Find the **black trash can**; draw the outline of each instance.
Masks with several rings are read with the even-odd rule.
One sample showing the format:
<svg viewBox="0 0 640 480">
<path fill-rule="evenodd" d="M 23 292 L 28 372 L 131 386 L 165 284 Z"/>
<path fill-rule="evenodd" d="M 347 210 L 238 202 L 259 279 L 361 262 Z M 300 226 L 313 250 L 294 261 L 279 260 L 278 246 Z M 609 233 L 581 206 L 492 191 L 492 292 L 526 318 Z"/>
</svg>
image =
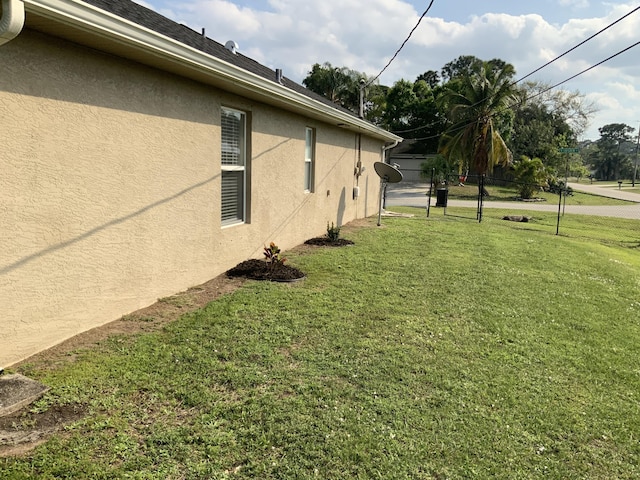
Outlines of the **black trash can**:
<svg viewBox="0 0 640 480">
<path fill-rule="evenodd" d="M 436 199 L 436 207 L 446 207 L 447 205 L 448 193 L 448 189 L 446 188 L 438 188 L 436 191 L 437 194 Z"/>
</svg>

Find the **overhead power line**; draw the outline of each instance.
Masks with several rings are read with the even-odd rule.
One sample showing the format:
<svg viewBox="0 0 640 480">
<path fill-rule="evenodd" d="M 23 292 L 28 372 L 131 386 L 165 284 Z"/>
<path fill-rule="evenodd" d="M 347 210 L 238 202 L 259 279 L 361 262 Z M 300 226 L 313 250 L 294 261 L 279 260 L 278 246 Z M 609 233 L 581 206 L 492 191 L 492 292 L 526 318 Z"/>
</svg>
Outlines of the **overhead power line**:
<svg viewBox="0 0 640 480">
<path fill-rule="evenodd" d="M 386 70 L 396 58 L 401 51 L 409 40 L 414 32 L 418 27 L 423 19 L 427 14 L 431 8 L 435 0 L 431 0 L 427 8 L 420 17 L 417 23 L 412 29 L 405 40 L 403 41 L 401 45 L 389 61 L 381 71 L 372 79 L 368 82 L 366 86 L 370 85 L 378 79 Z"/>
<path fill-rule="evenodd" d="M 608 25 L 599 31 L 563 53 L 519 79 L 513 83 L 514 85 L 537 73 L 548 66 L 590 41 L 607 30 L 637 11 L 640 10 L 640 5 L 628 13 L 612 23 Z"/>
<path fill-rule="evenodd" d="M 512 105 L 506 108 L 513 108 L 520 105 L 526 101 L 537 97 L 570 81 L 607 62 L 635 47 L 640 45 L 640 41 L 623 49 L 601 61 L 566 79 L 551 86 Z M 516 84 L 545 68 L 564 56 L 578 48 L 602 33 L 634 13 L 640 10 L 640 5 L 626 14 L 565 52 L 557 57 L 516 81 L 512 85 Z M 427 140 L 439 137 L 439 135 L 431 136 L 413 139 L 414 140 Z M 464 125 L 452 131 L 452 133 L 463 129 L 468 125 Z"/>
<path fill-rule="evenodd" d="M 564 80 L 555 84 L 527 98 L 521 102 L 534 98 L 535 98 L 553 89 L 558 87 L 563 84 L 568 82 L 585 73 L 605 63 L 635 47 L 640 45 L 640 40 L 634 44 L 629 46 L 622 50 L 599 62 Z M 517 105 L 518 104 L 510 106 L 510 108 Z"/>
<path fill-rule="evenodd" d="M 391 132 L 395 134 L 406 133 L 415 131 L 435 126 L 439 124 L 440 123 L 436 121 L 426 125 L 424 125 L 414 128 L 403 130 L 392 130 Z"/>
<path fill-rule="evenodd" d="M 601 61 L 575 74 L 568 78 L 549 87 L 514 104 L 504 108 L 506 109 L 513 108 L 520 105 L 526 101 L 539 96 L 570 81 L 607 62 L 613 59 L 639 45 L 640 45 L 640 41 L 639 41 L 623 49 Z M 433 136 L 411 139 L 414 140 L 426 140 L 439 137 L 441 135 L 433 135 Z M 452 133 L 461 130 L 467 127 L 470 124 L 466 124 L 450 132 Z"/>
<path fill-rule="evenodd" d="M 640 5 L 626 14 L 576 45 L 533 71 L 510 84 L 510 86 L 514 86 L 522 81 L 538 72 L 580 47 L 631 15 L 639 10 L 640 10 Z M 527 97 L 525 100 L 538 96 L 576 77 L 574 76 L 531 97 Z M 473 107 L 483 102 L 481 101 L 469 106 Z M 577 76 L 589 70 L 588 68 L 586 71 L 576 75 Z M 600 63 L 608 61 L 610 59 L 607 59 Z M 598 64 L 591 67 L 594 68 L 600 64 Z M 623 52 L 619 52 L 617 55 Z M 509 108 L 512 108 L 514 105 Z"/>
</svg>

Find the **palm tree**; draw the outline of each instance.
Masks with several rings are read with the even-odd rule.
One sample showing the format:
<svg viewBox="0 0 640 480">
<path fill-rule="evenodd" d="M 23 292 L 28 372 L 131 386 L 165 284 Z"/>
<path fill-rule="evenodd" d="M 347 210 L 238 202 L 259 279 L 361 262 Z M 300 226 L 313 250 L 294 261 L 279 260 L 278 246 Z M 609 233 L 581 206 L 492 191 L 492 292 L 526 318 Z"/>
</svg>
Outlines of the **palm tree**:
<svg viewBox="0 0 640 480">
<path fill-rule="evenodd" d="M 493 62 L 482 62 L 475 65 L 470 75 L 459 77 L 450 82 L 441 98 L 442 106 L 449 111 L 450 126 L 440 139 L 439 150 L 452 164 L 457 164 L 461 173 L 470 169 L 482 175 L 492 171 L 494 166 L 511 164 L 512 155 L 498 130 L 496 118 L 508 111 L 510 106 L 517 100 L 514 84 L 511 80 L 515 73 L 514 67 L 509 64 L 498 65 Z"/>
</svg>

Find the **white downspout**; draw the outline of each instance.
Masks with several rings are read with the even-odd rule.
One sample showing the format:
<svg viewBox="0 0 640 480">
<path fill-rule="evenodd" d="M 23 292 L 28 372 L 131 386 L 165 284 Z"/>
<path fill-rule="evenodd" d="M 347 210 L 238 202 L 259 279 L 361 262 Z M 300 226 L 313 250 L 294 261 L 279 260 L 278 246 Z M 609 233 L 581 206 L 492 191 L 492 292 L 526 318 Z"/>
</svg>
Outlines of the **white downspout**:
<svg viewBox="0 0 640 480">
<path fill-rule="evenodd" d="M 24 25 L 25 15 L 24 3 L 19 0 L 2 0 L 2 15 L 0 18 L 0 46 L 12 40 L 21 32 Z"/>
<path fill-rule="evenodd" d="M 392 144 L 388 145 L 383 145 L 382 148 L 381 155 L 381 159 L 382 163 L 387 163 L 386 160 L 386 151 L 395 147 L 399 144 L 401 140 L 395 140 Z"/>
</svg>

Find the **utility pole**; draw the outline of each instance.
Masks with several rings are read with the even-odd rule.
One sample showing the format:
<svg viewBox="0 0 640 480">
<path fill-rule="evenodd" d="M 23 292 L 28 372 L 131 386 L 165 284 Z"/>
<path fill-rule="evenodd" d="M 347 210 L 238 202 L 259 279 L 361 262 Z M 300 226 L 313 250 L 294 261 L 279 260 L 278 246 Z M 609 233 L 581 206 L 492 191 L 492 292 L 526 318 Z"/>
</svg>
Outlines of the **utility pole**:
<svg viewBox="0 0 640 480">
<path fill-rule="evenodd" d="M 634 169 L 633 173 L 632 182 L 632 187 L 636 188 L 635 187 L 635 183 L 637 174 L 638 164 L 638 156 L 640 145 L 640 127 L 639 125 L 637 140 L 635 155 Z"/>
<path fill-rule="evenodd" d="M 364 119 L 364 92 L 366 84 L 366 83 L 364 79 L 360 79 L 359 84 L 359 118 Z"/>
</svg>

